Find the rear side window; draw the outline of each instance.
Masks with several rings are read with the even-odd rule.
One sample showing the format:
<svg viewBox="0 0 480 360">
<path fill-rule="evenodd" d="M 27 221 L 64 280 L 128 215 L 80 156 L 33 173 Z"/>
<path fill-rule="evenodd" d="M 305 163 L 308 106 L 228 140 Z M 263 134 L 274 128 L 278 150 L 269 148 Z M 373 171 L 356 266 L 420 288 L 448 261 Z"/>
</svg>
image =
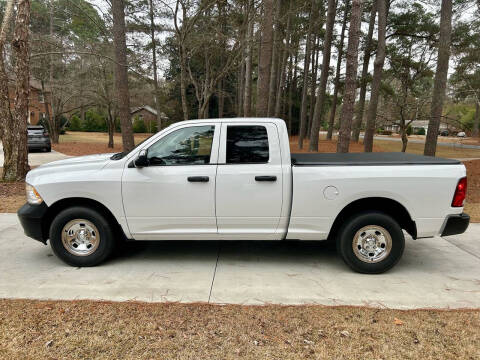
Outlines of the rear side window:
<svg viewBox="0 0 480 360">
<path fill-rule="evenodd" d="M 267 132 L 266 128 L 263 126 L 227 126 L 227 133 L 226 156 L 226 163 L 229 164 L 256 163 L 267 163 L 269 159 L 269 148 Z"/>
</svg>

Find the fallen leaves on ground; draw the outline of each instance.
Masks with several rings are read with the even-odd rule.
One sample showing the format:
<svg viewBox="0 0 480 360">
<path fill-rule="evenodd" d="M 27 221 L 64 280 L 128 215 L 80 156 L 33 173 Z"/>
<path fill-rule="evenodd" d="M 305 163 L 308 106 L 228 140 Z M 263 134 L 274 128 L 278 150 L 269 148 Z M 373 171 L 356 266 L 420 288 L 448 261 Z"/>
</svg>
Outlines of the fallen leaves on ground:
<svg viewBox="0 0 480 360">
<path fill-rule="evenodd" d="M 61 359 L 173 359 L 366 359 L 480 359 L 480 310 L 441 311 L 435 310 L 420 310 L 408 311 L 354 307 L 296 306 L 251 306 L 166 303 L 155 304 L 127 302 L 0 300 L 0 359 L 44 358 Z M 403 319 L 403 326 L 394 325 L 393 318 Z"/>
</svg>

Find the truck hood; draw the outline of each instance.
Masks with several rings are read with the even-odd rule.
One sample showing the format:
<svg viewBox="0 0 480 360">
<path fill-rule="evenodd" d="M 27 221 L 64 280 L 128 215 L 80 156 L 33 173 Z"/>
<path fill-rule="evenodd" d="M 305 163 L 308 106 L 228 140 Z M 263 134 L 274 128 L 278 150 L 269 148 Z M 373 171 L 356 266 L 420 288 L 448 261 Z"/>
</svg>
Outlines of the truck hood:
<svg viewBox="0 0 480 360">
<path fill-rule="evenodd" d="M 28 172 L 26 179 L 27 183 L 34 185 L 38 182 L 42 182 L 47 181 L 53 177 L 57 178 L 60 176 L 66 176 L 70 174 L 69 176 L 74 176 L 80 172 L 82 172 L 84 176 L 93 171 L 101 170 L 108 162 L 113 161 L 109 158 L 114 154 L 110 153 L 105 154 L 99 154 L 75 157 L 59 160 L 44 164 Z"/>
<path fill-rule="evenodd" d="M 72 157 L 66 159 L 60 160 L 55 161 L 41 165 L 39 168 L 53 167 L 75 165 L 82 165 L 89 164 L 95 167 L 95 165 L 101 165 L 105 164 L 105 162 L 109 161 L 113 153 L 107 153 L 103 154 L 98 154 L 82 156 Z"/>
</svg>

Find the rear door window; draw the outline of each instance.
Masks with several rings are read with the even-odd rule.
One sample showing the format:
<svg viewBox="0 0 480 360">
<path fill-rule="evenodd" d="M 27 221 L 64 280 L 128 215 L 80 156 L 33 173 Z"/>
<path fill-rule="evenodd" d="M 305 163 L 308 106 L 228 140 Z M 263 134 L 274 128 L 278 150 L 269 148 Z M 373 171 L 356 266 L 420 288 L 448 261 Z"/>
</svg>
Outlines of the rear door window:
<svg viewBox="0 0 480 360">
<path fill-rule="evenodd" d="M 249 126 L 229 125 L 227 128 L 226 155 L 226 164 L 244 164 L 267 163 L 269 160 L 269 147 L 267 131 L 266 127 L 258 125 Z"/>
</svg>

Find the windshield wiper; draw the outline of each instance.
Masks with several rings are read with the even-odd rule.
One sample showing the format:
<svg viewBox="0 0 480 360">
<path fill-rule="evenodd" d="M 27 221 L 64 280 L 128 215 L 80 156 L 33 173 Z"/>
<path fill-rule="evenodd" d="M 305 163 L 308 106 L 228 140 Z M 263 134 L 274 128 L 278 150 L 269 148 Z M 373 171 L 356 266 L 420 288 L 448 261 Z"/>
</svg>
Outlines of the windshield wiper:
<svg viewBox="0 0 480 360">
<path fill-rule="evenodd" d="M 118 152 L 120 153 L 116 153 L 109 158 L 112 160 L 119 160 L 123 158 L 128 153 L 126 152 Z"/>
</svg>

